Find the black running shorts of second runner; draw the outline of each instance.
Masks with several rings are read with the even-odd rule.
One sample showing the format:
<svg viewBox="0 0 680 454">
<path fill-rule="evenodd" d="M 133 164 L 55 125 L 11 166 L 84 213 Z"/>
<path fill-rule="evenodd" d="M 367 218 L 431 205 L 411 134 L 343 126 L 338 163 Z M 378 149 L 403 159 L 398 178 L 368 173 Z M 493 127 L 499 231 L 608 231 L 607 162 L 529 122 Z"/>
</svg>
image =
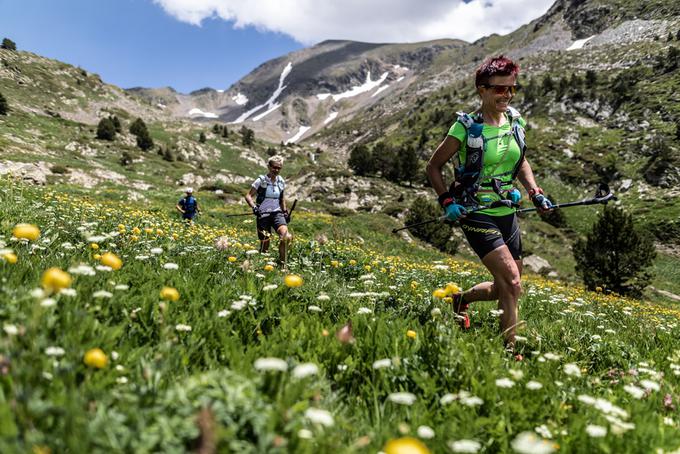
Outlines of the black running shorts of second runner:
<svg viewBox="0 0 680 454">
<path fill-rule="evenodd" d="M 272 228 L 277 231 L 279 227 L 283 225 L 287 225 L 283 212 L 279 211 L 270 214 L 258 217 L 257 224 L 258 237 L 261 241 L 270 237 Z"/>
<path fill-rule="evenodd" d="M 468 215 L 460 220 L 461 227 L 470 245 L 477 255 L 482 258 L 492 251 L 503 245 L 507 246 L 512 256 L 516 260 L 522 259 L 522 247 L 519 227 L 516 214 L 513 213 L 505 216 L 491 216 L 479 213 L 473 213 Z"/>
</svg>

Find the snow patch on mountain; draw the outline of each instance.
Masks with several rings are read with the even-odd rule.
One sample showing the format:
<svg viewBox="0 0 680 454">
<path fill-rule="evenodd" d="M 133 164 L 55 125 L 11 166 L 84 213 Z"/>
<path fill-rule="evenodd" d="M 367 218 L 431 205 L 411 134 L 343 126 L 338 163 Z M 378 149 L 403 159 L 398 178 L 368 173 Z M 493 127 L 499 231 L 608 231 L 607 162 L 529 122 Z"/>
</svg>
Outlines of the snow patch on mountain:
<svg viewBox="0 0 680 454">
<path fill-rule="evenodd" d="M 288 74 L 292 71 L 292 63 L 288 61 L 288 63 L 280 75 L 279 84 L 277 88 L 272 95 L 266 102 L 251 109 L 243 114 L 235 120 L 232 124 L 241 123 L 250 117 L 254 113 L 267 105 L 268 111 L 263 116 L 278 107 L 275 103 L 276 100 L 281 93 L 286 87 L 283 83 Z"/>
<path fill-rule="evenodd" d="M 285 144 L 294 143 L 300 139 L 311 127 L 309 126 L 300 126 L 300 127 L 297 133 L 293 136 L 285 141 Z"/>
<path fill-rule="evenodd" d="M 210 112 L 205 112 L 200 109 L 196 108 L 192 108 L 188 113 L 188 116 L 192 117 L 194 116 L 198 116 L 208 118 L 218 118 L 218 115 L 214 113 Z"/>
<path fill-rule="evenodd" d="M 586 42 L 587 42 L 597 35 L 594 35 L 587 38 L 574 41 L 566 50 L 568 51 L 582 49 Z"/>
<path fill-rule="evenodd" d="M 341 99 L 357 96 L 357 95 L 368 92 L 381 85 L 386 79 L 389 73 L 385 71 L 378 80 L 374 81 L 371 80 L 371 74 L 368 70 L 365 83 L 359 86 L 354 86 L 349 90 L 345 92 L 338 94 L 332 95 L 335 102 Z"/>
<path fill-rule="evenodd" d="M 240 92 L 233 96 L 232 99 L 235 103 L 239 105 L 243 105 L 247 104 L 248 100 L 248 98 Z"/>
</svg>

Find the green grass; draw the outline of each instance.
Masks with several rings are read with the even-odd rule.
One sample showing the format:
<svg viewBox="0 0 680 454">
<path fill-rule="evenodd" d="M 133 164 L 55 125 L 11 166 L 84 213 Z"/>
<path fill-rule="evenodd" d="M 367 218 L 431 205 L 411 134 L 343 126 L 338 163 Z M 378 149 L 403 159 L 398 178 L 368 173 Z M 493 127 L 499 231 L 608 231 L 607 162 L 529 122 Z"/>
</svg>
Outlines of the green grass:
<svg viewBox="0 0 680 454">
<path fill-rule="evenodd" d="M 455 261 L 429 249 L 406 244 L 386 233 L 395 222 L 388 217 L 365 214 L 341 218 L 301 211 L 290 226 L 296 234 L 288 271 L 303 276 L 303 286 L 287 289 L 283 273 L 264 269 L 273 257 L 247 252 L 256 246 L 252 224 L 233 218 L 185 227 L 169 216 L 170 207 L 151 200 L 143 209 L 110 200 L 111 193 L 84 195 L 2 183 L 0 194 L 5 202 L 0 209 L 0 300 L 0 362 L 0 448 L 7 453 L 49 448 L 54 452 L 186 452 L 211 442 L 222 452 L 377 452 L 391 439 L 417 434 L 418 426 L 430 426 L 435 438 L 422 440 L 434 452 L 448 452 L 447 444 L 464 439 L 478 440 L 482 452 L 511 452 L 511 444 L 522 432 L 549 431 L 560 452 L 642 452 L 680 447 L 677 412 L 663 405 L 665 395 L 677 402 L 680 364 L 680 310 L 594 293 L 527 276 L 520 304 L 523 362 L 516 362 L 503 348 L 493 303 L 474 303 L 471 332 L 460 331 L 447 303 L 432 297 L 433 290 L 453 281 L 464 288 L 489 277 L 475 262 Z M 48 267 L 71 269 L 73 294 L 39 295 L 42 274 Z M 12 228 L 21 221 L 39 225 L 42 237 L 33 243 L 11 241 Z M 105 271 L 93 255 L 113 251 L 124 263 L 119 270 Z M 109 363 L 101 370 L 84 364 L 84 353 L 101 347 Z M 257 370 L 260 358 L 279 358 L 286 372 Z M 341 343 L 333 334 L 351 320 L 353 342 Z M 180 296 L 178 301 L 160 301 L 162 286 L 176 287 Z M 607 428 L 607 436 L 592 439 L 585 429 L 591 423 Z M 389 397 L 399 391 L 415 401 L 410 405 L 395 404 Z M 230 245 L 223 251 L 213 248 L 213 240 L 225 235 Z M 88 265 L 93 275 L 78 274 L 72 267 Z M 206 431 L 197 419 L 211 422 L 215 430 Z M 641 387 L 657 388 L 638 397 L 633 396 Z M 15 265 L 7 261 L 8 248 L 18 257 Z M 529 381 L 542 384 L 540 390 L 527 389 Z M 309 409 L 322 410 L 323 424 Z M 594 397 L 608 404 L 592 405 Z M 325 232 L 327 243 L 315 238 Z M 500 387 L 501 378 L 513 388 Z"/>
</svg>

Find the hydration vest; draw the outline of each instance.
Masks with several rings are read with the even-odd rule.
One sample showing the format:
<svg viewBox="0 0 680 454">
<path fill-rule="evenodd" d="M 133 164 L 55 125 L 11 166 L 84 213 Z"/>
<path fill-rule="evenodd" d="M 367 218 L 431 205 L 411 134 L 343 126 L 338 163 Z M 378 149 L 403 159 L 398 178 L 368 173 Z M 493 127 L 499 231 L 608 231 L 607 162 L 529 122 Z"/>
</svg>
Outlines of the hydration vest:
<svg viewBox="0 0 680 454">
<path fill-rule="evenodd" d="M 511 128 L 509 132 L 502 134 L 513 136 L 520 149 L 520 157 L 512 170 L 498 174 L 484 177 L 482 182 L 483 161 L 487 140 L 496 139 L 500 136 L 485 139 L 482 134 L 483 128 L 483 118 L 480 114 L 471 115 L 458 111 L 458 121 L 466 128 L 466 157 L 465 162 L 455 168 L 455 179 L 450 190 L 457 202 L 465 206 L 476 206 L 481 204 L 477 196 L 478 191 L 482 188 L 490 188 L 502 198 L 500 192 L 501 186 L 510 184 L 516 178 L 524 158 L 526 149 L 525 132 L 519 121 L 520 115 L 516 109 L 508 107 L 506 114 L 511 122 Z"/>
<path fill-rule="evenodd" d="M 267 187 L 269 183 L 266 175 L 261 175 L 257 178 L 260 182 L 259 186 L 257 190 L 256 203 L 257 206 L 261 205 L 263 201 L 267 198 Z M 277 176 L 274 184 L 278 187 L 279 193 L 278 200 L 281 200 L 283 197 L 283 192 L 285 188 L 285 184 L 283 180 L 280 176 Z"/>
<path fill-rule="evenodd" d="M 196 211 L 197 205 L 197 201 L 194 196 L 189 196 L 184 199 L 183 207 L 187 215 L 188 214 L 192 214 Z"/>
</svg>

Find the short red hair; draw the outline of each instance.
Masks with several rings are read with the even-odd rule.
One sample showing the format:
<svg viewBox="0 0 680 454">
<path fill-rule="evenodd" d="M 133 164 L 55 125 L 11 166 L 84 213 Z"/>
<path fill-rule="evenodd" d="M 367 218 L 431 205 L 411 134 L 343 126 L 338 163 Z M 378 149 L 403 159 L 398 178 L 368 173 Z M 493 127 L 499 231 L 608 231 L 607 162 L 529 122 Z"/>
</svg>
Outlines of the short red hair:
<svg viewBox="0 0 680 454">
<path fill-rule="evenodd" d="M 494 76 L 509 76 L 511 75 L 516 77 L 519 73 L 519 66 L 511 60 L 503 55 L 489 58 L 480 65 L 476 71 L 475 78 L 476 87 L 488 84 L 490 78 Z"/>
</svg>

